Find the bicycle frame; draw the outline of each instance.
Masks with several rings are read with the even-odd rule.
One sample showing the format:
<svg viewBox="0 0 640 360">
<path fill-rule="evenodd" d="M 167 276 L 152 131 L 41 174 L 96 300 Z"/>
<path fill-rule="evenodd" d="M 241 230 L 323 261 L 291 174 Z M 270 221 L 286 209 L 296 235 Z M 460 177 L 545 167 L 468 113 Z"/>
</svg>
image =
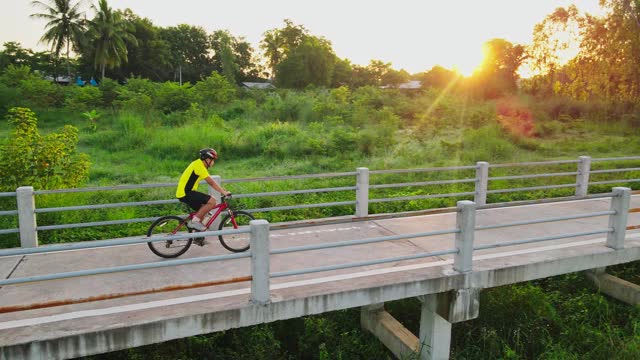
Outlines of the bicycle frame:
<svg viewBox="0 0 640 360">
<path fill-rule="evenodd" d="M 231 217 L 232 224 L 236 229 L 238 226 L 233 215 L 233 210 L 232 212 L 225 198 L 211 210 L 217 209 L 214 215 L 210 217 L 210 218 L 205 225 L 208 229 L 211 225 L 218 217 L 223 211 L 227 211 Z M 180 225 L 171 233 L 175 235 L 186 223 L 192 219 L 197 212 L 195 211 L 190 213 Z"/>
</svg>

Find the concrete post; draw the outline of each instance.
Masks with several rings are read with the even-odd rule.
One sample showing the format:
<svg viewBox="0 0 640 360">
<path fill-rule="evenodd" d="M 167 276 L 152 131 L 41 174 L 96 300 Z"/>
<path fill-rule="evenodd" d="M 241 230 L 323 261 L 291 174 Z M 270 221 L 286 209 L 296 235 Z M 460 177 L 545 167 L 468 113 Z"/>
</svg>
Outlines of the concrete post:
<svg viewBox="0 0 640 360">
<path fill-rule="evenodd" d="M 357 169 L 356 194 L 356 208 L 355 217 L 364 217 L 368 215 L 368 209 L 369 187 L 369 168 L 361 167 Z"/>
<path fill-rule="evenodd" d="M 17 189 L 17 205 L 19 224 L 20 243 L 22 248 L 27 248 L 38 247 L 38 239 L 36 226 L 35 200 L 33 187 L 29 186 L 25 186 Z"/>
<path fill-rule="evenodd" d="M 578 171 L 576 182 L 576 187 L 575 196 L 585 196 L 588 194 L 589 178 L 591 159 L 591 157 L 587 156 L 580 156 L 578 166 L 577 173 Z"/>
<path fill-rule="evenodd" d="M 458 250 L 454 258 L 454 270 L 463 273 L 472 271 L 472 262 L 475 221 L 475 202 L 465 200 L 465 201 L 457 201 L 457 208 L 456 227 L 460 230 L 455 237 L 455 245 Z"/>
<path fill-rule="evenodd" d="M 218 205 L 221 201 L 221 194 L 213 189 L 211 186 L 208 186 L 208 194 L 213 197 Z M 224 214 L 221 214 L 212 224 L 210 227 L 210 230 L 217 230 L 219 226 L 221 219 Z M 210 176 L 216 184 L 220 185 L 221 187 L 222 181 L 221 176 L 217 175 L 210 175 Z M 214 213 L 215 211 L 217 209 L 214 209 Z"/>
<path fill-rule="evenodd" d="M 475 189 L 475 195 L 474 200 L 476 204 L 481 205 L 485 205 L 486 203 L 488 184 L 488 176 L 489 162 L 477 162 L 476 172 Z"/>
<path fill-rule="evenodd" d="M 252 280 L 251 285 L 251 302 L 258 304 L 265 304 L 269 302 L 270 296 L 270 258 L 269 253 L 270 249 L 269 232 L 269 223 L 265 220 L 254 220 L 250 221 L 251 235 L 250 243 Z"/>
<path fill-rule="evenodd" d="M 439 305 L 439 294 L 431 294 L 419 298 L 422 300 L 420 323 L 419 338 L 420 348 L 418 352 L 420 360 L 448 359 L 450 351 L 451 332 L 452 324 L 438 314 L 437 309 Z"/>
<path fill-rule="evenodd" d="M 613 190 L 614 195 L 611 200 L 611 210 L 616 212 L 609 217 L 609 228 L 613 228 L 613 232 L 608 233 L 607 238 L 607 246 L 614 249 L 624 249 L 624 239 L 626 231 L 627 221 L 630 203 L 631 188 L 622 187 L 614 187 Z"/>
</svg>

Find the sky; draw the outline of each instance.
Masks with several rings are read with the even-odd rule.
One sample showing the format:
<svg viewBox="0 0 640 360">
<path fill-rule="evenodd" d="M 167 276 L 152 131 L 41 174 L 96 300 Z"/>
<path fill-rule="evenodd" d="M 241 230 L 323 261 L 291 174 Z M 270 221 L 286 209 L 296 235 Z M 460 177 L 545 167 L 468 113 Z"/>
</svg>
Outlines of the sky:
<svg viewBox="0 0 640 360">
<path fill-rule="evenodd" d="M 243 37 L 257 49 L 265 31 L 284 26 L 283 19 L 291 19 L 295 24 L 304 26 L 312 35 L 324 37 L 330 41 L 338 58 L 348 58 L 353 64 L 366 65 L 373 59 L 391 63 L 394 69 L 406 69 L 410 74 L 425 71 L 436 65 L 457 69 L 467 76 L 482 61 L 482 45 L 490 39 L 501 38 L 516 44 L 531 44 L 533 28 L 557 7 L 575 4 L 579 10 L 596 15 L 603 14 L 596 0 L 415 0 L 325 0 L 321 1 L 289 0 L 241 0 L 231 1 L 197 0 L 166 1 L 156 0 L 107 0 L 113 9 L 131 8 L 138 16 L 149 18 L 157 26 L 174 26 L 183 23 L 202 27 L 209 33 L 221 29 L 229 30 L 235 37 Z M 44 22 L 28 16 L 38 10 L 31 5 L 31 0 L 0 0 L 0 44 L 10 41 L 20 42 L 23 47 L 41 51 L 48 48 L 38 42 L 44 31 Z M 86 10 L 91 0 L 84 0 Z M 88 11 L 89 18 L 94 13 Z"/>
</svg>

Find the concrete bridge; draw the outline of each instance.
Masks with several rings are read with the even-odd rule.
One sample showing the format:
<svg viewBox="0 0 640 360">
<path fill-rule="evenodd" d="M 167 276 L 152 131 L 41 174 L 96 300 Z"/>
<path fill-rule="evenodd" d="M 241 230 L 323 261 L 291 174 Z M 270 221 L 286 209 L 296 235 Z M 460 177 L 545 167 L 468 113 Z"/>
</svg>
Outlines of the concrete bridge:
<svg viewBox="0 0 640 360">
<path fill-rule="evenodd" d="M 397 356 L 417 351 L 423 359 L 448 359 L 452 323 L 475 319 L 480 312 L 479 293 L 483 289 L 584 270 L 606 294 L 636 305 L 640 300 L 638 286 L 606 275 L 605 267 L 639 260 L 640 256 L 640 195 L 618 186 L 608 193 L 588 194 L 588 184 L 621 182 L 617 180 L 589 181 L 589 173 L 618 172 L 622 170 L 589 170 L 590 159 L 561 162 L 578 164 L 578 172 L 489 177 L 487 162 L 464 168 L 476 171 L 476 179 L 400 184 L 404 186 L 470 181 L 476 190 L 457 194 L 472 195 L 474 200 L 459 201 L 457 207 L 398 214 L 368 215 L 368 204 L 387 200 L 369 198 L 369 188 L 397 186 L 369 184 L 369 169 L 357 169 L 356 187 L 343 187 L 338 190 L 356 190 L 356 200 L 328 205 L 355 204 L 356 215 L 291 223 L 269 224 L 263 220 L 253 221 L 250 227 L 240 230 L 251 235 L 251 250 L 231 255 L 217 242 L 218 231 L 207 232 L 209 245 L 193 247 L 177 260 L 160 259 L 150 252 L 145 243 L 155 238 L 129 238 L 37 247 L 37 232 L 58 227 L 83 226 L 87 224 L 37 226 L 35 217 L 38 212 L 63 211 L 67 208 L 35 209 L 33 189 L 20 189 L 16 192 L 20 229 L 0 230 L 0 234 L 20 231 L 21 248 L 0 250 L 0 359 L 63 359 L 119 350 L 201 334 L 354 307 L 361 308 L 361 325 L 373 333 Z M 575 196 L 512 203 L 486 204 L 487 193 L 518 190 L 491 190 L 488 181 L 533 177 L 576 176 L 576 183 L 522 189 L 575 187 Z M 384 302 L 417 296 L 422 303 L 419 334 L 413 335 L 384 310 Z M 292 190 L 285 193 L 322 192 L 330 189 Z M 403 201 L 417 196 L 391 199 Z M 0 211 L 0 215 L 11 215 L 11 211 Z M 441 197 L 437 194 L 416 197 Z M 85 209 L 96 206 L 73 206 Z M 622 169 L 637 172 L 638 168 Z"/>
<path fill-rule="evenodd" d="M 605 286 L 614 288 L 622 282 L 608 279 L 602 270 L 608 266 L 634 261 L 640 259 L 640 232 L 628 229 L 622 241 L 613 232 L 595 233 L 616 227 L 613 215 L 598 215 L 615 209 L 615 197 L 481 209 L 469 214 L 475 214 L 472 262 L 467 263 L 456 253 L 287 276 L 276 276 L 301 269 L 332 267 L 375 259 L 402 258 L 426 253 L 435 254 L 466 246 L 459 233 L 401 238 L 413 234 L 442 232 L 460 225 L 462 210 L 417 216 L 384 218 L 373 216 L 344 223 L 298 227 L 285 226 L 269 231 L 271 251 L 314 244 L 335 244 L 351 240 L 399 237 L 374 243 L 271 255 L 267 270 L 271 277 L 267 284 L 268 298 L 256 302 L 256 290 L 248 279 L 252 276 L 251 260 L 246 258 L 3 286 L 0 290 L 2 305 L 0 317 L 0 359 L 35 359 L 70 358 L 156 343 L 194 335 L 354 307 L 362 307 L 362 325 L 374 333 L 397 355 L 420 349 L 423 358 L 448 358 L 451 323 L 474 319 L 479 313 L 479 292 L 483 289 L 573 272 L 588 270 Z M 84 249 L 0 258 L 0 271 L 3 279 L 26 278 L 45 273 L 65 273 L 87 269 L 162 262 L 143 244 Z M 384 311 L 384 302 L 417 296 L 423 301 L 420 336 L 413 335 Z M 191 248 L 183 257 L 190 259 L 227 253 L 213 237 L 207 246 Z M 613 291 L 616 296 L 630 296 L 638 302 L 637 289 L 630 285 Z M 631 211 L 625 224 L 640 224 L 640 213 Z M 640 207 L 640 194 L 630 196 L 630 209 Z M 538 222 L 546 219 L 581 216 L 590 216 L 574 219 Z M 508 227 L 494 227 L 500 224 L 516 224 Z M 587 234 L 564 238 L 568 234 Z M 544 239 L 529 242 L 523 239 Z"/>
</svg>

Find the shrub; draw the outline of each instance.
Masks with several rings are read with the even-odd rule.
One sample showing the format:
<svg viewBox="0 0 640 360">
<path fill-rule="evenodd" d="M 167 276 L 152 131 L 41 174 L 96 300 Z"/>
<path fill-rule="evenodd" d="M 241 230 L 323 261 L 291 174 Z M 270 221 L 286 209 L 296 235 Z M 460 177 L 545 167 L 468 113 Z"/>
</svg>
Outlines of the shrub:
<svg viewBox="0 0 640 360">
<path fill-rule="evenodd" d="M 16 88 L 9 87 L 0 81 L 0 115 L 4 115 L 7 110 L 11 107 L 18 105 L 19 94 Z"/>
<path fill-rule="evenodd" d="M 183 111 L 189 109 L 193 99 L 190 90 L 191 86 L 188 82 L 182 86 L 174 82 L 165 82 L 158 87 L 155 107 L 159 110 L 166 114 L 178 111 Z"/>
<path fill-rule="evenodd" d="M 463 134 L 462 153 L 466 160 L 475 162 L 482 161 L 494 162 L 498 160 L 503 160 L 508 159 L 516 155 L 518 149 L 512 143 L 505 139 L 501 130 L 497 125 L 492 126 L 486 126 L 477 130 L 473 129 L 465 130 Z"/>
<path fill-rule="evenodd" d="M 29 66 L 19 65 L 9 65 L 4 71 L 0 77 L 0 81 L 10 87 L 17 88 L 22 81 L 35 80 L 41 79 L 39 75 L 34 74 Z"/>
<path fill-rule="evenodd" d="M 78 131 L 74 126 L 66 125 L 61 132 L 42 136 L 38 133 L 36 116 L 32 111 L 26 108 L 11 108 L 7 117 L 8 122 L 14 127 L 14 131 L 0 154 L 0 171 L 3 175 L 0 179 L 0 187 L 6 190 L 14 190 L 20 186 L 32 186 L 38 189 L 60 188 L 77 186 L 81 182 L 87 178 L 89 166 L 88 156 L 76 153 L 76 146 L 78 138 Z"/>
<path fill-rule="evenodd" d="M 118 95 L 118 90 L 119 86 L 116 81 L 108 78 L 103 78 L 99 85 L 99 88 L 102 94 L 102 102 L 105 107 L 111 107 L 116 99 Z"/>
<path fill-rule="evenodd" d="M 60 105 L 62 102 L 64 97 L 63 93 L 58 85 L 54 84 L 49 81 L 41 79 L 22 80 L 18 88 L 21 99 L 24 104 L 31 107 L 42 108 L 48 108 Z"/>
<path fill-rule="evenodd" d="M 223 76 L 214 71 L 210 76 L 196 83 L 192 90 L 194 94 L 194 99 L 198 101 L 202 105 L 227 104 L 234 96 L 236 91 L 235 86 L 231 85 Z"/>
<path fill-rule="evenodd" d="M 74 86 L 70 90 L 67 95 L 65 102 L 65 107 L 70 110 L 78 112 L 84 112 L 101 106 L 103 100 L 102 93 L 99 88 L 91 86 L 79 87 Z"/>
</svg>

